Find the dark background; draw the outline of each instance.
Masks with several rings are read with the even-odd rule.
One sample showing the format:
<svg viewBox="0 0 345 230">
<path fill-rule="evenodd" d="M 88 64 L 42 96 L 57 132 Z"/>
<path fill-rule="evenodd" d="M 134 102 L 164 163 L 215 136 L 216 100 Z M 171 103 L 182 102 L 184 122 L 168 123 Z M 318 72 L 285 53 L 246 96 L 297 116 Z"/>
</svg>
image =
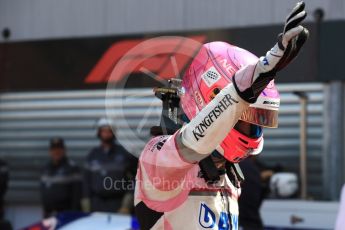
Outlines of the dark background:
<svg viewBox="0 0 345 230">
<path fill-rule="evenodd" d="M 236 29 L 219 29 L 186 33 L 177 32 L 171 33 L 106 37 L 96 37 L 38 41 L 10 42 L 0 43 L 0 91 L 26 91 L 80 89 L 105 88 L 106 83 L 86 83 L 85 79 L 105 51 L 114 43 L 127 39 L 149 38 L 164 35 L 184 36 L 205 35 L 207 41 L 225 41 L 248 50 L 261 57 L 276 43 L 276 36 L 282 31 L 282 26 L 274 26 L 256 27 Z M 345 80 L 345 72 L 342 67 L 343 63 L 345 34 L 340 30 L 345 27 L 345 22 L 338 22 L 326 22 L 319 25 L 315 24 L 308 24 L 307 27 L 310 31 L 310 38 L 298 58 L 299 60 L 280 73 L 277 82 L 315 82 L 335 80 Z M 131 77 L 129 87 L 135 87 L 151 86 L 155 83 L 146 76 L 139 75 Z"/>
</svg>

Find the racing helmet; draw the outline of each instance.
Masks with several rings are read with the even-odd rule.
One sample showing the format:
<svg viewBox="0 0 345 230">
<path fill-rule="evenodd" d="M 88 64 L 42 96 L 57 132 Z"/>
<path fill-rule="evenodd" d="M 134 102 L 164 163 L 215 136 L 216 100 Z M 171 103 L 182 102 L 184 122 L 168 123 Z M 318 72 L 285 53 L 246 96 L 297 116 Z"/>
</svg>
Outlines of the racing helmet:
<svg viewBox="0 0 345 230">
<path fill-rule="evenodd" d="M 292 197 L 297 194 L 299 188 L 297 175 L 294 173 L 286 172 L 282 172 L 280 173 L 275 173 L 270 179 L 270 188 L 272 196 L 278 198 L 288 198 Z"/>
<path fill-rule="evenodd" d="M 232 82 L 232 78 L 238 70 L 247 65 L 258 62 L 258 57 L 248 51 L 224 42 L 217 41 L 204 44 L 199 51 L 185 72 L 182 82 L 182 92 L 180 102 L 182 108 L 189 120 L 193 119 L 199 112 L 204 107 L 227 85 Z M 273 81 L 271 81 L 258 98 L 256 103 L 250 105 L 240 118 L 240 120 L 251 125 L 253 129 L 253 135 L 244 135 L 236 126 L 229 133 L 216 150 L 221 152 L 226 159 L 232 162 L 238 162 L 249 155 L 255 155 L 261 153 L 263 146 L 263 136 L 261 127 L 276 128 L 278 125 L 278 112 L 280 100 L 278 91 Z"/>
</svg>

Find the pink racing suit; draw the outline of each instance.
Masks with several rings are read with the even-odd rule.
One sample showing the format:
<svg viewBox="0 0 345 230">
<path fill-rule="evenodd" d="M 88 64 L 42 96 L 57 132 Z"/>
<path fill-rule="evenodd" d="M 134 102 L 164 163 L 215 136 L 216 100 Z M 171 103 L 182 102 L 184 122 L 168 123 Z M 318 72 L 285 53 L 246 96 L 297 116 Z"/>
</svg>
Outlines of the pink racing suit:
<svg viewBox="0 0 345 230">
<path fill-rule="evenodd" d="M 203 178 L 201 178 L 199 165 L 186 162 L 182 157 L 176 144 L 175 137 L 179 131 L 173 135 L 159 136 L 150 140 L 144 149 L 140 157 L 136 181 L 135 203 L 136 207 L 141 206 L 140 212 L 137 214 L 139 219 L 145 219 L 149 224 L 145 226 L 141 226 L 141 229 L 163 229 L 167 230 L 200 229 L 238 229 L 238 206 L 237 201 L 240 194 L 240 188 L 235 187 L 231 182 L 226 174 L 220 175 L 220 180 L 216 184 L 208 185 Z"/>
<path fill-rule="evenodd" d="M 207 183 L 199 164 L 202 160 L 208 158 L 215 149 L 224 157 L 224 164 L 227 156 L 219 148 L 220 144 L 238 121 L 244 111 L 249 108 L 249 103 L 239 96 L 238 91 L 233 83 L 228 83 L 202 110 L 178 131 L 173 135 L 159 136 L 151 139 L 145 147 L 140 157 L 136 180 L 135 197 L 135 207 L 142 230 L 151 229 L 179 230 L 188 229 L 217 229 L 221 230 L 232 229 L 238 229 L 238 206 L 237 201 L 240 194 L 239 182 L 230 182 L 239 180 L 230 180 L 228 176 L 235 174 L 218 164 L 218 173 L 220 177 L 215 183 Z M 247 88 L 251 86 L 256 68 L 256 63 L 252 63 L 239 70 L 235 75 L 240 79 L 238 87 Z M 214 68 L 212 71 L 219 77 L 220 73 Z M 212 158 L 212 164 L 217 160 Z M 206 69 L 205 74 L 210 70 Z"/>
<path fill-rule="evenodd" d="M 274 47 L 256 61 L 237 66 L 235 63 L 238 57 L 234 52 L 228 52 L 234 47 L 218 42 L 212 43 L 216 48 L 212 50 L 211 43 L 205 44 L 193 61 L 191 65 L 183 79 L 181 93 L 181 107 L 184 112 L 190 111 L 189 122 L 173 135 L 159 136 L 151 139 L 144 149 L 140 157 L 136 180 L 135 197 L 136 211 L 142 230 L 151 229 L 179 230 L 208 229 L 238 229 L 238 206 L 237 201 L 240 194 L 239 183 L 232 184 L 231 171 L 220 173 L 220 179 L 215 183 L 206 183 L 198 162 L 205 160 L 211 155 L 211 159 L 220 170 L 221 166 L 212 152 L 216 149 L 227 161 L 236 162 L 253 153 L 254 146 L 247 146 L 238 157 L 232 157 L 236 147 L 231 141 L 228 146 L 221 146 L 228 143 L 225 139 L 241 117 L 248 109 L 251 103 L 255 103 L 260 95 L 277 73 L 293 60 L 308 37 L 308 31 L 300 24 L 306 16 L 304 9 L 305 5 L 302 1 L 296 5 L 292 12 L 287 18 L 283 32 Z M 251 121 L 268 117 L 261 114 Z M 279 101 L 273 101 L 274 105 L 279 105 Z M 208 96 L 204 101 L 200 96 Z M 232 62 L 236 68 L 230 68 Z M 222 82 L 226 78 L 231 81 Z M 192 87 L 195 83 L 196 87 Z"/>
</svg>

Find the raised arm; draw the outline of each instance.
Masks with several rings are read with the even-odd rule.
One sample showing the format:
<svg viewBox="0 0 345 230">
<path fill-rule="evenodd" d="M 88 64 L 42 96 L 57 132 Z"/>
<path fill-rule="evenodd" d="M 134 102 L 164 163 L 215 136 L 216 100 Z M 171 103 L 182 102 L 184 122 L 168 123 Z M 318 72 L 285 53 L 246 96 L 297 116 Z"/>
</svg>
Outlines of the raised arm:
<svg viewBox="0 0 345 230">
<path fill-rule="evenodd" d="M 233 81 L 221 90 L 212 101 L 208 104 L 186 125 L 182 129 L 176 140 L 183 158 L 190 162 L 196 162 L 208 156 L 222 141 L 234 126 L 242 114 L 248 107 L 250 103 L 254 103 L 265 88 L 276 75 L 276 73 L 289 64 L 296 56 L 308 37 L 308 31 L 303 26 L 299 25 L 306 17 L 305 6 L 303 2 L 299 2 L 287 18 L 284 28 L 283 33 L 278 36 L 278 41 L 272 49 L 259 59 L 257 63 L 245 66 L 236 72 Z"/>
</svg>

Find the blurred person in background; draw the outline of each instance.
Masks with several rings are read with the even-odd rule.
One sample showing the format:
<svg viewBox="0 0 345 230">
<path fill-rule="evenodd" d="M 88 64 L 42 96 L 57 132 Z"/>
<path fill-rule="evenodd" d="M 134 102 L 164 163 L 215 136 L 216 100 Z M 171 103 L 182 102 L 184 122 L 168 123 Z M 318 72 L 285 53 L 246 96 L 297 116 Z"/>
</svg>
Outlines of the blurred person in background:
<svg viewBox="0 0 345 230">
<path fill-rule="evenodd" d="M 6 162 L 0 159 L 0 220 L 3 220 L 4 216 L 4 198 L 8 188 L 9 172 L 8 167 Z"/>
<path fill-rule="evenodd" d="M 4 203 L 4 198 L 8 188 L 9 175 L 9 171 L 8 166 L 6 162 L 0 159 L 0 229 L 3 230 L 12 229 L 11 225 L 8 221 L 4 219 L 5 212 Z"/>
<path fill-rule="evenodd" d="M 134 180 L 137 167 L 137 159 L 126 150 L 116 139 L 116 135 L 112 129 L 112 121 L 102 117 L 97 124 L 97 136 L 100 141 L 100 145 L 92 149 L 88 155 L 85 166 L 84 181 L 84 197 L 82 203 L 84 212 L 85 211 L 118 212 L 124 214 L 130 214 L 133 210 L 133 202 Z"/>
<path fill-rule="evenodd" d="M 243 173 L 245 179 L 242 185 L 241 195 L 239 198 L 239 224 L 243 230 L 259 230 L 264 229 L 262 220 L 260 214 L 260 208 L 263 200 L 269 193 L 269 182 L 271 177 L 274 173 L 274 169 L 267 167 L 260 162 L 255 156 L 248 158 L 239 163 Z"/>
<path fill-rule="evenodd" d="M 81 207 L 82 182 L 81 171 L 67 156 L 65 147 L 64 140 L 60 138 L 53 138 L 50 142 L 50 158 L 43 171 L 41 178 L 41 194 L 43 206 L 44 217 L 49 217 L 63 211 L 80 211 Z"/>
<path fill-rule="evenodd" d="M 260 209 L 262 202 L 264 198 L 264 194 L 262 185 L 261 180 L 260 170 L 252 158 L 249 158 L 239 163 L 245 178 L 245 180 L 242 185 L 241 195 L 239 198 L 239 226 L 241 226 L 243 230 L 263 230 L 263 223 L 260 214 Z"/>
</svg>

